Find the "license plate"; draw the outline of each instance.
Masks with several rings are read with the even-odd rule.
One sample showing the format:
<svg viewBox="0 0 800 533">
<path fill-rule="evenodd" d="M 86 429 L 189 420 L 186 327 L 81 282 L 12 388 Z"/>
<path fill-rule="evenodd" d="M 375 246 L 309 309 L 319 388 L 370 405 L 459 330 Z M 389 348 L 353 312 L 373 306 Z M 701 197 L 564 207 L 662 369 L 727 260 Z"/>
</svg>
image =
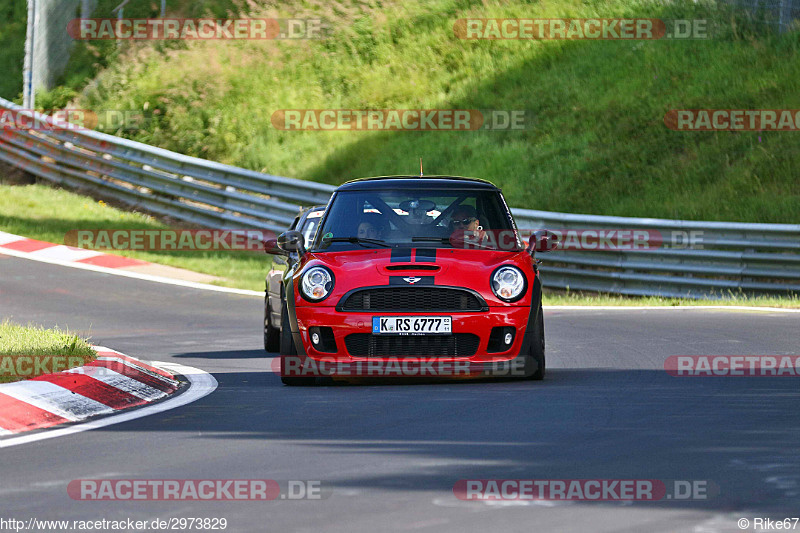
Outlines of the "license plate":
<svg viewBox="0 0 800 533">
<path fill-rule="evenodd" d="M 419 335 L 431 334 L 446 335 L 452 333 L 452 317 L 446 316 L 422 317 L 424 316 L 404 317 L 373 317 L 372 328 L 373 334 L 386 334 Z"/>
</svg>

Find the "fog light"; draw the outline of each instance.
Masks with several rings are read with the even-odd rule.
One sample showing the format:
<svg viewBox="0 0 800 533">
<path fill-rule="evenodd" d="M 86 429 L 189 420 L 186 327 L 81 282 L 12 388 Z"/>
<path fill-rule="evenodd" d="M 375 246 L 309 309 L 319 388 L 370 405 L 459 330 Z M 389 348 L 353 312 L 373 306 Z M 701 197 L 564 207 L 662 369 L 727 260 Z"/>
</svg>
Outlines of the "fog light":
<svg viewBox="0 0 800 533">
<path fill-rule="evenodd" d="M 320 337 L 318 333 L 313 333 L 311 337 L 312 342 L 314 345 L 318 345 L 320 341 Z"/>
<path fill-rule="evenodd" d="M 508 326 L 498 326 L 492 328 L 487 345 L 487 353 L 497 353 L 506 352 L 511 349 L 512 346 L 516 337 L 516 331 L 514 327 Z"/>
</svg>

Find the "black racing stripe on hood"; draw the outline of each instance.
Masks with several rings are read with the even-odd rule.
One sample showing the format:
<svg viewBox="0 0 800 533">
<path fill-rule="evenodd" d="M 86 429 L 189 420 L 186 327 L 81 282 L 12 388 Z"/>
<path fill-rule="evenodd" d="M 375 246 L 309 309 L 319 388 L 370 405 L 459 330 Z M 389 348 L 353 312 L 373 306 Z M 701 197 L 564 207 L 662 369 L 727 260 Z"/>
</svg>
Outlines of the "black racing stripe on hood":
<svg viewBox="0 0 800 533">
<path fill-rule="evenodd" d="M 411 262 L 411 255 L 412 251 L 411 248 L 393 248 L 391 252 L 391 262 Z"/>
<path fill-rule="evenodd" d="M 436 248 L 419 248 L 415 250 L 415 262 L 436 262 Z"/>
</svg>

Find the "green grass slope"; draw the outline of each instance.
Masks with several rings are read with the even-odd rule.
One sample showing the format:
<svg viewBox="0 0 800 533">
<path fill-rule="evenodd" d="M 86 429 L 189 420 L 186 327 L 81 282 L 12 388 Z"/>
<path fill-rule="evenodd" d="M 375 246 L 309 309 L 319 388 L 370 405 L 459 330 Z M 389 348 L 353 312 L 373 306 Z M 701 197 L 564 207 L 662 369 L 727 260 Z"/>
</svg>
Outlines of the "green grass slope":
<svg viewBox="0 0 800 533">
<path fill-rule="evenodd" d="M 6 317 L 0 317 L 0 383 L 12 382 L 36 377 L 45 373 L 53 373 L 89 363 L 96 358 L 96 353 L 88 341 L 60 328 L 48 329 L 32 325 L 25 326 L 14 324 Z"/>
<path fill-rule="evenodd" d="M 689 108 L 800 109 L 798 33 L 777 35 L 707 3 L 682 2 L 554 0 L 519 5 L 497 0 L 341 0 L 337 2 L 308 1 L 250 3 L 253 15 L 284 17 L 320 17 L 330 22 L 330 36 L 325 40 L 152 43 L 128 45 L 78 101 L 87 108 L 145 110 L 153 118 L 143 129 L 118 133 L 175 151 L 271 173 L 337 184 L 353 177 L 417 172 L 419 155 L 425 159 L 426 172 L 484 177 L 503 187 L 511 205 L 550 210 L 615 215 L 765 222 L 800 222 L 800 181 L 794 175 L 800 161 L 800 132 L 678 132 L 667 129 L 662 118 L 668 110 Z M 454 37 L 454 20 L 467 17 L 562 18 L 563 17 L 710 18 L 716 28 L 713 38 L 703 40 L 609 41 L 466 41 Z M 406 109 L 410 108 L 525 109 L 534 119 L 526 131 L 428 132 L 282 131 L 272 127 L 271 116 L 277 110 L 295 108 Z"/>
<path fill-rule="evenodd" d="M 71 57 L 55 88 L 49 91 L 37 88 L 37 109 L 48 110 L 64 107 L 83 88 L 89 84 L 98 71 L 117 61 L 119 50 L 114 41 L 75 41 L 72 46 Z M 0 0 L 0 55 L 0 97 L 22 102 L 24 53 L 27 25 L 27 4 L 25 0 Z M 240 0 L 168 0 L 167 5 L 167 16 L 192 18 L 204 16 L 223 17 L 231 15 L 239 11 L 244 3 Z M 133 1 L 124 7 L 125 18 L 160 17 L 160 2 Z M 116 17 L 112 12 L 122 0 L 97 0 L 93 18 Z M 80 9 L 76 9 L 75 17 L 80 17 Z"/>
</svg>

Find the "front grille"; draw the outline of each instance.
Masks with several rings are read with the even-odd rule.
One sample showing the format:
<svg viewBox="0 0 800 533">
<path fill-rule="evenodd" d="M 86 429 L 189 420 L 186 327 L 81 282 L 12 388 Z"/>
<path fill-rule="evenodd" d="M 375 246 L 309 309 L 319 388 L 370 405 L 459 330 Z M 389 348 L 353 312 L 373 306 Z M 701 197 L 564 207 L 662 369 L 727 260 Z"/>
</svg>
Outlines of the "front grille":
<svg viewBox="0 0 800 533">
<path fill-rule="evenodd" d="M 469 333 L 459 333 L 451 335 L 374 335 L 366 333 L 353 333 L 345 337 L 345 342 L 348 352 L 351 356 L 370 357 L 389 357 L 393 356 L 422 357 L 426 356 L 431 357 L 442 356 L 440 357 L 472 356 L 477 352 L 480 340 L 479 336 Z"/>
<path fill-rule="evenodd" d="M 390 288 L 374 288 L 358 290 L 344 297 L 344 301 L 339 303 L 338 309 L 344 311 L 402 311 L 406 312 L 423 311 L 481 311 L 487 309 L 485 301 L 474 293 L 463 289 L 438 287 L 392 287 Z"/>
</svg>

